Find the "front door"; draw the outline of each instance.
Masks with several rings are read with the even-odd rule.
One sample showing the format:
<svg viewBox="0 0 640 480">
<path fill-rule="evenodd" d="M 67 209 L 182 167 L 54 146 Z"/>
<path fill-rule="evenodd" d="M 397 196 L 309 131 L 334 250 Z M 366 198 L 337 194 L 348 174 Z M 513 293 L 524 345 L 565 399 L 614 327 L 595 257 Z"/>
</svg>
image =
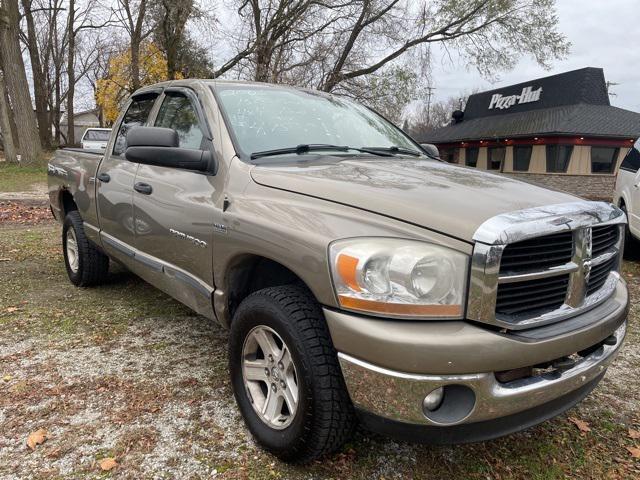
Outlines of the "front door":
<svg viewBox="0 0 640 480">
<path fill-rule="evenodd" d="M 135 242 L 135 233 L 133 213 L 133 190 L 138 164 L 125 159 L 126 137 L 127 133 L 131 127 L 145 124 L 158 94 L 146 94 L 132 99 L 118 126 L 116 138 L 101 163 L 95 179 L 97 186 L 97 203 L 101 242 L 107 253 L 128 265 L 131 265 L 133 246 Z"/>
<path fill-rule="evenodd" d="M 143 277 L 203 315 L 213 317 L 212 301 L 211 296 L 214 288 L 212 270 L 214 221 L 216 209 L 214 201 L 219 191 L 217 187 L 218 178 L 202 172 L 148 165 L 139 165 L 135 181 L 133 205 L 135 221 L 136 243 L 139 259 L 147 268 Z M 203 149 L 209 148 L 211 141 L 204 136 L 205 129 L 202 125 L 194 103 L 198 99 L 179 92 L 169 92 L 164 95 L 153 126 L 171 128 L 177 131 L 181 148 Z"/>
</svg>

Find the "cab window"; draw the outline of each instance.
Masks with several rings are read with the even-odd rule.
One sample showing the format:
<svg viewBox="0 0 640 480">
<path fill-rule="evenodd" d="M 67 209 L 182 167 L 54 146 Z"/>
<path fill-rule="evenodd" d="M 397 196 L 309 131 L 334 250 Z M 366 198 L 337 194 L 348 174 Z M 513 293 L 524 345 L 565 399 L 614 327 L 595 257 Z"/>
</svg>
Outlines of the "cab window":
<svg viewBox="0 0 640 480">
<path fill-rule="evenodd" d="M 128 132 L 132 127 L 144 125 L 147 121 L 150 112 L 158 94 L 151 94 L 134 98 L 127 110 L 119 126 L 117 136 L 113 146 L 112 155 L 120 156 L 125 153 L 126 145 L 126 136 Z"/>
<path fill-rule="evenodd" d="M 174 129 L 178 134 L 180 147 L 191 149 L 202 149 L 204 136 L 200 127 L 197 112 L 190 100 L 186 96 L 172 94 L 165 97 L 160 108 L 154 126 Z"/>
</svg>

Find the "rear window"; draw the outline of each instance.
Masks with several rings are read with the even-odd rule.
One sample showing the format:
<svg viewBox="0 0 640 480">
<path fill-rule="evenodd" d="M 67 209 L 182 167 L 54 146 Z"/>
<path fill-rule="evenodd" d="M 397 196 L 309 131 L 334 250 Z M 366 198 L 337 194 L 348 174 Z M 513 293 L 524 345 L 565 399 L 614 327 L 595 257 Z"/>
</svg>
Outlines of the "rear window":
<svg viewBox="0 0 640 480">
<path fill-rule="evenodd" d="M 87 130 L 85 135 L 84 140 L 89 141 L 108 141 L 111 132 L 108 130 Z"/>
<path fill-rule="evenodd" d="M 636 173 L 640 168 L 640 139 L 635 144 L 633 148 L 628 152 L 619 169 Z"/>
</svg>

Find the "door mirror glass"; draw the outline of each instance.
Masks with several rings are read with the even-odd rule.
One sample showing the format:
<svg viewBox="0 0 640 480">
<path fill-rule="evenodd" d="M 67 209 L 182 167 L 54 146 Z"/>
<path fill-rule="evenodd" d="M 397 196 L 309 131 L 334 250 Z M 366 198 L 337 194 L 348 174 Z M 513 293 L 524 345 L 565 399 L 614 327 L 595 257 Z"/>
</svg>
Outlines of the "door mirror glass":
<svg viewBox="0 0 640 480">
<path fill-rule="evenodd" d="M 138 163 L 173 168 L 178 168 L 199 171 L 206 171 L 215 174 L 217 170 L 217 163 L 210 150 L 179 148 L 179 134 L 171 128 L 151 127 L 134 127 L 128 133 L 126 140 L 126 150 L 125 155 L 127 160 Z"/>
</svg>

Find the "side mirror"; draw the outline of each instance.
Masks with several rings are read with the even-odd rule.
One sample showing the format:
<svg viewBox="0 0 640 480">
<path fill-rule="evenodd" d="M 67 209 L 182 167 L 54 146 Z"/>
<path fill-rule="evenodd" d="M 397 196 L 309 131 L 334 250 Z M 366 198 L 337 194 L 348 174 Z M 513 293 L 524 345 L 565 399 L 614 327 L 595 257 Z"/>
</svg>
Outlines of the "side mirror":
<svg viewBox="0 0 640 480">
<path fill-rule="evenodd" d="M 167 128 L 138 126 L 132 128 L 127 134 L 125 156 L 129 161 L 143 164 L 200 171 L 208 171 L 217 174 L 217 162 L 210 150 L 200 150 L 180 148 L 178 135 L 175 130 Z"/>
<path fill-rule="evenodd" d="M 440 155 L 439 150 L 435 145 L 426 143 L 422 143 L 424 144 L 420 144 L 423 149 L 424 150 L 432 157 L 439 159 L 441 158 Z"/>
</svg>

